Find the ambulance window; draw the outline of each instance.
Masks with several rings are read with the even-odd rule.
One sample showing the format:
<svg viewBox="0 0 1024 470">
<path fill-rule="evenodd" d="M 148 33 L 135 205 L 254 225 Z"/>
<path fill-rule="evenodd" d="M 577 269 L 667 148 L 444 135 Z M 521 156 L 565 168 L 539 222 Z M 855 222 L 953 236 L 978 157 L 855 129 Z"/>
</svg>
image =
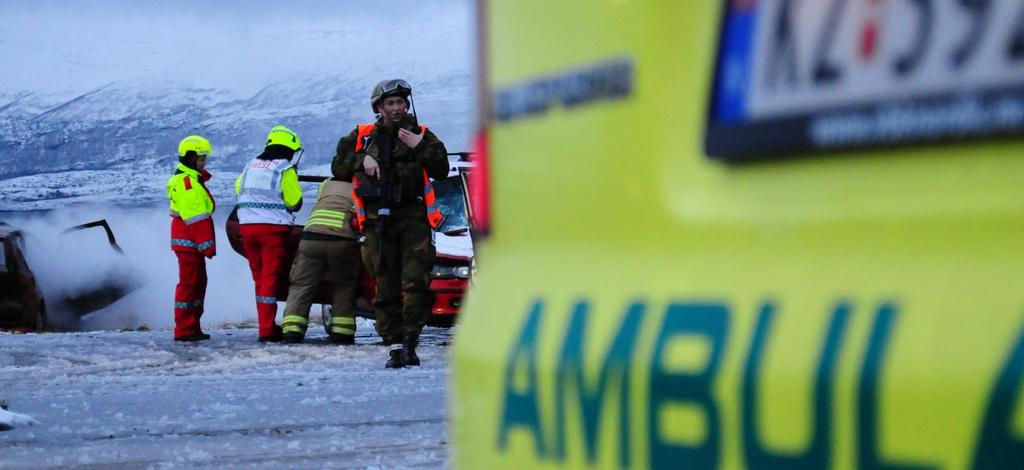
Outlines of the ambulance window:
<svg viewBox="0 0 1024 470">
<path fill-rule="evenodd" d="M 934 2 L 913 2 L 905 8 L 887 8 L 884 2 L 764 0 L 722 0 L 725 4 L 705 144 L 708 155 L 727 162 L 769 158 L 798 153 L 1011 135 L 1024 135 L 1024 4 L 1018 0 L 992 0 L 961 8 L 934 8 Z"/>
</svg>

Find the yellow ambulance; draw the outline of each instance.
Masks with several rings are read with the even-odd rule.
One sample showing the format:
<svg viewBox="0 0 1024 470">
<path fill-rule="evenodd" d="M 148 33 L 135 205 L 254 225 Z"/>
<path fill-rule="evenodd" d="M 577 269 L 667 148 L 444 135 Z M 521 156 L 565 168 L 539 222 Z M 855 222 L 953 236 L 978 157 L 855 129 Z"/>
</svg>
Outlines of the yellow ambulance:
<svg viewBox="0 0 1024 470">
<path fill-rule="evenodd" d="M 453 462 L 457 468 L 800 468 L 895 469 L 1024 468 L 1024 2 L 1016 0 L 511 0 L 479 2 L 482 167 L 487 196 L 476 207 L 483 231 L 476 282 L 463 311 L 454 346 L 451 409 Z"/>
</svg>

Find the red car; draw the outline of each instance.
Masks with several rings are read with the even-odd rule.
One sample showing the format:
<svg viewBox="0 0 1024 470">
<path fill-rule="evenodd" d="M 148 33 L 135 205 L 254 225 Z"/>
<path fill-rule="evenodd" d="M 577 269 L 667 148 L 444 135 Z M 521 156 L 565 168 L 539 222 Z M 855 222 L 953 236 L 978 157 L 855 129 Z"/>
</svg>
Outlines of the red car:
<svg viewBox="0 0 1024 470">
<path fill-rule="evenodd" d="M 453 325 L 469 283 L 473 258 L 473 248 L 469 230 L 470 210 L 467 197 L 465 173 L 466 164 L 454 161 L 449 178 L 433 182 L 435 194 L 445 217 L 441 227 L 435 232 L 436 256 L 432 276 L 431 289 L 437 294 L 428 325 L 448 327 Z M 373 318 L 372 305 L 375 294 L 375 280 L 361 267 L 361 277 L 357 308 L 361 316 Z M 329 325 L 333 282 L 329 277 L 324 277 L 316 303 L 320 304 L 324 325 Z M 232 210 L 226 223 L 226 231 L 232 248 L 238 253 L 245 257 L 236 211 Z M 289 253 L 292 257 L 297 250 L 304 225 L 293 225 L 289 245 Z M 285 270 L 282 275 L 281 290 L 275 295 L 279 299 L 287 299 L 289 271 Z M 300 182 L 321 182 L 325 177 L 300 175 Z M 285 265 L 290 267 L 292 259 L 287 259 Z"/>
</svg>

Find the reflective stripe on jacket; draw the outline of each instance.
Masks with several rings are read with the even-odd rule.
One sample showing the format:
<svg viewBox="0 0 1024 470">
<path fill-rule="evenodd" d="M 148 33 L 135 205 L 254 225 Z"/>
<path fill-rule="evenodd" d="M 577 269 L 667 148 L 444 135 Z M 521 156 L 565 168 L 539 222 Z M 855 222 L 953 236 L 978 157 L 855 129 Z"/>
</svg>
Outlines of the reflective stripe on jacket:
<svg viewBox="0 0 1024 470">
<path fill-rule="evenodd" d="M 349 224 L 353 212 L 354 204 L 352 197 L 353 185 L 347 182 L 331 179 L 327 179 L 319 187 L 317 201 L 311 212 L 303 231 L 353 239 L 359 238 L 357 234 Z"/>
<path fill-rule="evenodd" d="M 436 197 L 426 169 L 422 169 L 423 181 L 423 195 L 424 205 L 426 206 L 428 222 L 433 229 L 439 228 L 443 218 L 439 208 L 436 202 Z M 366 214 L 365 205 L 362 199 L 356 194 L 356 190 L 359 186 L 358 177 L 353 177 L 353 188 L 352 195 L 356 208 L 358 227 L 362 232 L 366 219 Z M 364 124 L 357 126 L 357 135 L 355 143 L 355 152 L 360 152 L 376 128 L 376 124 Z M 427 131 L 427 126 L 420 126 L 422 134 Z"/>
<path fill-rule="evenodd" d="M 257 224 L 292 225 L 294 221 L 294 212 L 301 201 L 302 194 L 294 168 L 290 161 L 285 159 L 265 160 L 254 157 L 245 167 L 235 183 L 235 191 L 237 195 L 237 215 L 241 224 Z"/>
<path fill-rule="evenodd" d="M 216 244 L 212 218 L 212 214 L 215 208 L 215 202 L 211 194 L 204 184 L 210 177 L 209 173 L 197 171 L 179 163 L 175 174 L 169 178 L 166 188 L 170 204 L 171 226 L 171 249 L 175 251 L 199 253 L 212 257 L 216 251 Z"/>
</svg>

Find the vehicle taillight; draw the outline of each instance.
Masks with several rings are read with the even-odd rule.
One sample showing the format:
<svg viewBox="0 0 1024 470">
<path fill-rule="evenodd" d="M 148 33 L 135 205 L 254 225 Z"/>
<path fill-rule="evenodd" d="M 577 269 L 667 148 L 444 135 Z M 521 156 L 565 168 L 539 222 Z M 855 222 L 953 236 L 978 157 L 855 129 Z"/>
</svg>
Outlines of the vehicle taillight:
<svg viewBox="0 0 1024 470">
<path fill-rule="evenodd" d="M 468 175 L 469 193 L 472 209 L 472 222 L 477 235 L 484 236 L 488 234 L 490 228 L 489 173 L 488 164 L 489 156 L 486 130 L 481 130 L 474 139 L 473 150 L 470 160 L 473 164 L 473 169 Z"/>
</svg>

